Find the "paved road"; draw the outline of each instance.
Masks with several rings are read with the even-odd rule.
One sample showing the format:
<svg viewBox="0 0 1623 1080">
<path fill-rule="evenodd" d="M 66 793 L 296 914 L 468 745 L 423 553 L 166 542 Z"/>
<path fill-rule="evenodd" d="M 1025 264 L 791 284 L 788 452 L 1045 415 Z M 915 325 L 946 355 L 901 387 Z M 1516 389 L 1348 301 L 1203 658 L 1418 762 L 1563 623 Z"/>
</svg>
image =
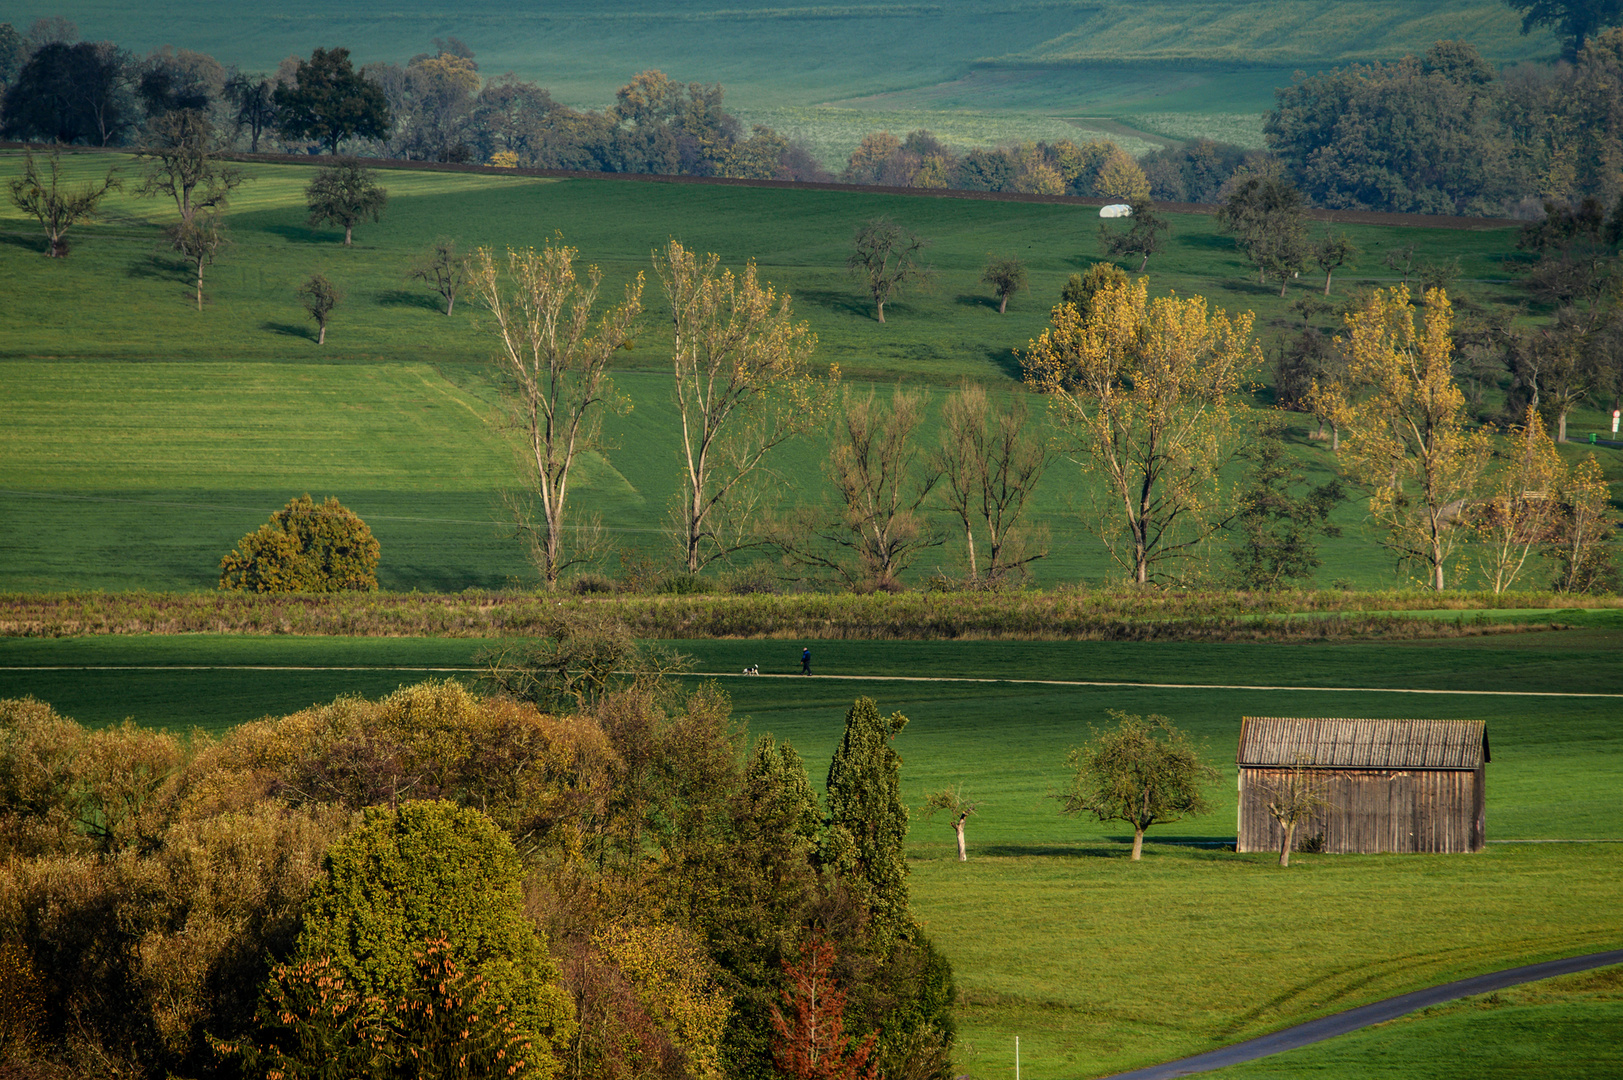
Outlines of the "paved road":
<svg viewBox="0 0 1623 1080">
<path fill-rule="evenodd" d="M 1116 1074 L 1104 1080 L 1163 1080 L 1211 1071 L 1302 1047 L 1397 1018 L 1405 1014 L 1453 1000 L 1553 977 L 1623 963 L 1623 948 L 1508 969 L 1436 986 L 1352 1009 L 1231 1046 L 1171 1062 Z"/>
</svg>

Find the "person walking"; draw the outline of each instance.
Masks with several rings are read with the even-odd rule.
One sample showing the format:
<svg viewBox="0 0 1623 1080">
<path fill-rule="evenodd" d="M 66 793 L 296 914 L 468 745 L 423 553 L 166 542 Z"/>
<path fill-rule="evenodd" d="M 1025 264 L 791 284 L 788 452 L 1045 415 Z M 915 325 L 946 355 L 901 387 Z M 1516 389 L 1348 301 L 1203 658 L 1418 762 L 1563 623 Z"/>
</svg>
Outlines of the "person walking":
<svg viewBox="0 0 1623 1080">
<path fill-rule="evenodd" d="M 804 647 L 801 660 L 802 664 L 802 674 L 809 676 L 811 673 L 811 652 L 809 647 Z"/>
</svg>

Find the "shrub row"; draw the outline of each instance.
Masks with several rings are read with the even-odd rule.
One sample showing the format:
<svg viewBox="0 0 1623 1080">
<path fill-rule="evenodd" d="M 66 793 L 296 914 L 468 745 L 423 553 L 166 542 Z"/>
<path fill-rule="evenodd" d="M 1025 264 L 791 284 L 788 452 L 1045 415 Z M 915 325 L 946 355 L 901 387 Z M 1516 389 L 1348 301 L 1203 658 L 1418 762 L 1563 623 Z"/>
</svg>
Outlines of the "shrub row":
<svg viewBox="0 0 1623 1080">
<path fill-rule="evenodd" d="M 612 613 L 644 638 L 704 638 L 1140 640 L 1238 640 L 1454 636 L 1526 628 L 1519 624 L 1464 617 L 1463 613 L 1497 609 L 1623 608 L 1623 600 L 1572 595 L 1404 592 L 1198 592 L 1053 590 L 1049 592 L 744 595 L 584 597 L 512 592 L 467 592 L 455 594 L 312 594 L 278 595 L 150 593 L 0 594 L 0 636 L 215 633 L 374 636 L 496 637 L 544 635 L 560 616 L 583 608 Z M 1413 616 L 1420 611 L 1459 611 L 1455 620 Z"/>
</svg>

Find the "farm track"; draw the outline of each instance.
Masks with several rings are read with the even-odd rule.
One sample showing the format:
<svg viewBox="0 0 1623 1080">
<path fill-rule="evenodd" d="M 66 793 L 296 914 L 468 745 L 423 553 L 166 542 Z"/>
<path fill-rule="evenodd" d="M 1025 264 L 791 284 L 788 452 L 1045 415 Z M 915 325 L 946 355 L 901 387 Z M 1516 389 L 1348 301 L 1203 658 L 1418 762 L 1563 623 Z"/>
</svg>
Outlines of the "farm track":
<svg viewBox="0 0 1623 1080">
<path fill-rule="evenodd" d="M 1110 1075 L 1104 1080 L 1164 1080 L 1211 1071 L 1311 1045 L 1447 1002 L 1541 980 L 1623 963 L 1623 949 L 1577 956 L 1493 972 L 1420 990 L 1328 1016 L 1216 1050 L 1166 1063 Z"/>
<path fill-rule="evenodd" d="M 1253 684 L 1185 683 L 1130 681 L 1069 680 L 951 676 L 823 675 L 811 676 L 824 682 L 839 681 L 1031 686 L 1254 691 L 1494 696 L 1498 697 L 1623 699 L 1623 693 L 1528 691 L 1457 689 L 1265 685 Z M 477 674 L 485 669 L 468 667 L 398 665 L 155 665 L 0 665 L 0 671 L 248 671 L 337 672 L 381 671 L 439 674 Z M 807 676 L 784 673 L 758 674 L 698 671 L 685 673 L 689 677 L 705 678 L 798 680 Z"/>
</svg>

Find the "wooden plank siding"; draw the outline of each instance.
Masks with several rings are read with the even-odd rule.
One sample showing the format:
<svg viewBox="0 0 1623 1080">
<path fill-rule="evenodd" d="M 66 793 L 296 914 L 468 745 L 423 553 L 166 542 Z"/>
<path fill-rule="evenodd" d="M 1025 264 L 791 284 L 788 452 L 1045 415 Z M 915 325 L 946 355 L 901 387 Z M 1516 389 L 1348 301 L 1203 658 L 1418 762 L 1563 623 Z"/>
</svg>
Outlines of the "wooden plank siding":
<svg viewBox="0 0 1623 1080">
<path fill-rule="evenodd" d="M 1330 720 L 1245 717 L 1238 751 L 1239 791 L 1237 846 L 1238 851 L 1278 851 L 1283 833 L 1266 808 L 1273 790 L 1300 766 L 1312 779 L 1329 806 L 1297 829 L 1298 844 L 1322 835 L 1325 853 L 1459 853 L 1483 851 L 1485 839 L 1485 766 L 1489 758 L 1485 725 L 1477 721 Z"/>
</svg>

